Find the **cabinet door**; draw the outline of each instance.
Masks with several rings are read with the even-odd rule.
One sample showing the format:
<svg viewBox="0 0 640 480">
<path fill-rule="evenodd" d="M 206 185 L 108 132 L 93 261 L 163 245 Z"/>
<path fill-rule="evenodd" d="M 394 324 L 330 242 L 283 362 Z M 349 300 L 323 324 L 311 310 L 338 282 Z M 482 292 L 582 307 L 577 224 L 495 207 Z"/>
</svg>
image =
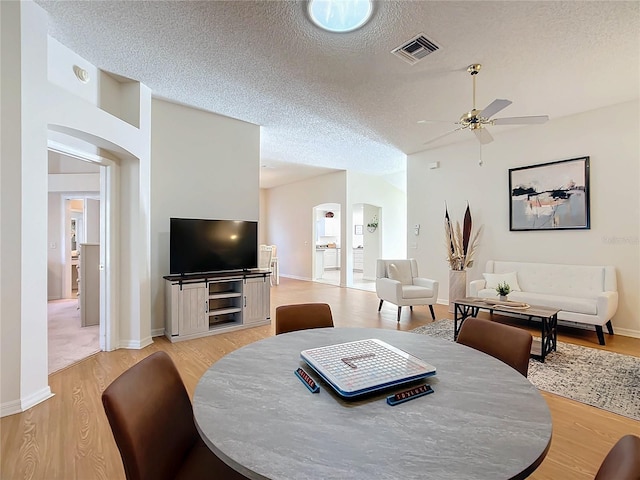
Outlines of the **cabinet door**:
<svg viewBox="0 0 640 480">
<path fill-rule="evenodd" d="M 324 265 L 324 269 L 330 268 L 334 268 L 338 267 L 338 254 L 337 249 L 330 248 L 325 250 Z"/>
<path fill-rule="evenodd" d="M 194 284 L 184 284 L 179 298 L 179 335 L 185 335 L 204 332 L 208 330 L 207 301 L 207 288 L 205 283 L 196 283 Z"/>
<path fill-rule="evenodd" d="M 270 319 L 270 281 L 268 277 L 260 277 L 256 278 L 247 278 L 243 288 L 244 303 L 243 308 L 243 324 L 246 325 Z"/>
<path fill-rule="evenodd" d="M 339 218 L 325 218 L 324 236 L 336 237 L 340 236 L 340 227 Z"/>
</svg>

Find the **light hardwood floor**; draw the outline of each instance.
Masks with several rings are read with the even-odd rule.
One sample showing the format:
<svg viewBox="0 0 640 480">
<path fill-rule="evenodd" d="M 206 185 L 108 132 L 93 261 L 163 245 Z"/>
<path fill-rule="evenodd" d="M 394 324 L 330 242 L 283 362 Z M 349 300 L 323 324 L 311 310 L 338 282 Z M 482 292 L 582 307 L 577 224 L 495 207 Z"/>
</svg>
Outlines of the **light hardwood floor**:
<svg viewBox="0 0 640 480">
<path fill-rule="evenodd" d="M 50 386 L 56 396 L 22 413 L 1 419 L 1 460 L 0 479 L 123 479 L 125 473 L 101 404 L 101 393 L 120 373 L 149 354 L 159 350 L 167 351 L 176 364 L 191 396 L 200 377 L 213 362 L 237 348 L 274 334 L 273 321 L 271 325 L 172 344 L 163 337 L 156 338 L 154 344 L 142 350 L 121 350 L 99 353 L 79 363 L 50 376 Z M 553 437 L 550 450 L 545 460 L 530 478 L 537 479 L 592 479 L 602 459 L 618 438 L 629 432 L 640 436 L 640 422 L 636 421 L 554 395 L 543 392 L 553 417 Z M 377 313 L 378 301 L 375 293 L 314 283 L 281 278 L 281 285 L 272 288 L 272 319 L 275 319 L 275 307 L 283 304 L 309 302 L 328 302 L 331 306 L 336 327 L 372 327 L 409 330 L 431 322 L 428 307 L 415 307 L 412 315 L 405 307 L 400 324 L 396 322 L 396 306 L 385 304 L 381 313 Z M 619 336 L 607 337 L 607 350 L 640 356 L 640 339 Z M 559 340 L 598 348 L 595 333 L 573 329 L 560 329 Z M 451 318 L 446 306 L 436 305 L 436 318 Z"/>
</svg>

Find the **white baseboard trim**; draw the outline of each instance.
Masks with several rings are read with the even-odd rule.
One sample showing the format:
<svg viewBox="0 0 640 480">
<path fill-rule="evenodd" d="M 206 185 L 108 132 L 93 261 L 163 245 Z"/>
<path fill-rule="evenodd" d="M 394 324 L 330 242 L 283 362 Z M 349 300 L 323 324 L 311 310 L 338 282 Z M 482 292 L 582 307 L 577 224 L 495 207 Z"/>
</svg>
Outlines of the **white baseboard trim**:
<svg viewBox="0 0 640 480">
<path fill-rule="evenodd" d="M 303 277 L 285 274 L 282 274 L 282 273 L 278 276 L 282 277 L 287 278 L 304 281 L 309 281 L 309 282 L 313 281 L 311 278 L 307 277 Z"/>
<path fill-rule="evenodd" d="M 51 391 L 49 386 L 48 386 L 26 397 L 1 404 L 0 407 L 0 418 L 22 412 L 54 396 L 54 395 Z"/>
<path fill-rule="evenodd" d="M 640 331 L 636 330 L 628 329 L 618 328 L 614 326 L 614 334 L 636 338 L 640 338 Z"/>
<path fill-rule="evenodd" d="M 165 334 L 165 330 L 164 328 L 160 328 L 158 329 L 153 329 L 151 333 L 152 338 L 153 337 L 164 336 Z"/>
<path fill-rule="evenodd" d="M 153 338 L 150 336 L 138 341 L 120 341 L 118 348 L 129 349 L 141 349 L 153 343 Z"/>
</svg>

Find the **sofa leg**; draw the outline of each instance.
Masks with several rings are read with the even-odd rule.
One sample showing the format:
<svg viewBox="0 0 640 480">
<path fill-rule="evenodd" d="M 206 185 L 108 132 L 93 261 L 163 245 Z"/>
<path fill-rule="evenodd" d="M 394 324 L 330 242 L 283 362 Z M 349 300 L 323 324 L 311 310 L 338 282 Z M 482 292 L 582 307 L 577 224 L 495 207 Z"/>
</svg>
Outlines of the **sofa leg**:
<svg viewBox="0 0 640 480">
<path fill-rule="evenodd" d="M 400 306 L 398 307 L 397 322 L 400 322 L 401 310 L 402 307 Z"/>
<path fill-rule="evenodd" d="M 598 325 L 597 325 L 595 327 L 599 342 L 600 345 L 605 345 L 605 341 L 602 326 Z"/>
<path fill-rule="evenodd" d="M 614 333 L 611 321 L 610 319 L 606 324 L 608 332 L 611 335 L 615 334 Z"/>
<path fill-rule="evenodd" d="M 413 306 L 410 306 L 410 311 L 413 312 Z"/>
<path fill-rule="evenodd" d="M 429 305 L 429 307 L 432 317 L 433 320 L 435 320 L 435 315 L 433 307 L 433 305 Z"/>
<path fill-rule="evenodd" d="M 379 311 L 380 313 L 383 304 L 383 300 L 381 299 L 379 303 L 378 313 Z"/>
</svg>

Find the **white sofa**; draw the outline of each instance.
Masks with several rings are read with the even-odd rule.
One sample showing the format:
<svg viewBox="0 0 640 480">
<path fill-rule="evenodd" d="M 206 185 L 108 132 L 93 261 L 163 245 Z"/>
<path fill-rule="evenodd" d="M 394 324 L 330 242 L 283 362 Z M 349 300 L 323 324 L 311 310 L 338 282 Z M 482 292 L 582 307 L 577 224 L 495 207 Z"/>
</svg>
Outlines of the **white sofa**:
<svg viewBox="0 0 640 480">
<path fill-rule="evenodd" d="M 470 297 L 490 298 L 499 296 L 494 288 L 498 282 L 507 281 L 513 290 L 508 296 L 509 300 L 528 303 L 533 305 L 559 308 L 558 320 L 594 325 L 601 345 L 605 344 L 602 326 L 606 324 L 609 334 L 613 334 L 611 319 L 617 310 L 618 296 L 615 267 L 609 266 L 592 266 L 534 263 L 511 262 L 490 260 L 486 265 L 484 279 L 470 282 Z"/>
</svg>

